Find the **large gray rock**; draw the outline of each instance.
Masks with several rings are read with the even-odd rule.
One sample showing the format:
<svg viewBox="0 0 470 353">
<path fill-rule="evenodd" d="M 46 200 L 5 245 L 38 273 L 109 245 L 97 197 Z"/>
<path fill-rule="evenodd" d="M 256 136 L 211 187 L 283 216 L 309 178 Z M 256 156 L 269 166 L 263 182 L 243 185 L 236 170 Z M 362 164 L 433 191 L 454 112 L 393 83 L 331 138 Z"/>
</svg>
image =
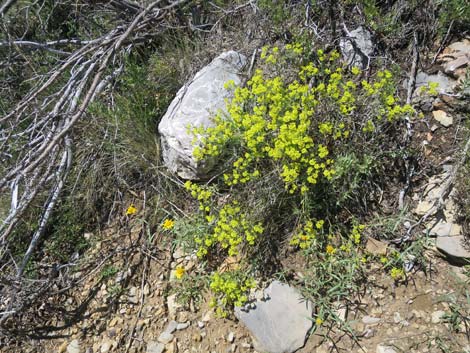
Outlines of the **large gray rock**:
<svg viewBox="0 0 470 353">
<path fill-rule="evenodd" d="M 307 301 L 293 288 L 286 284 L 274 280 L 264 292 L 264 300 L 257 300 L 255 309 L 251 309 L 247 311 L 239 307 L 235 307 L 235 315 L 249 330 L 254 338 L 254 346 L 257 351 L 265 353 L 287 353 L 294 352 L 303 346 L 305 342 L 307 333 L 311 328 L 313 323 L 310 319 L 312 315 L 312 307 L 311 303 Z"/>
<path fill-rule="evenodd" d="M 342 38 L 340 41 L 340 46 L 344 61 L 349 65 L 358 67 L 362 69 L 366 69 L 368 67 L 370 59 L 374 51 L 374 46 L 372 41 L 370 32 L 366 29 L 361 26 L 356 29 L 350 32 L 350 36 L 346 38 Z"/>
<path fill-rule="evenodd" d="M 187 129 L 202 126 L 206 128 L 214 125 L 212 119 L 219 110 L 226 112 L 226 99 L 231 97 L 231 92 L 223 87 L 226 82 L 232 79 L 237 86 L 241 81 L 240 73 L 246 63 L 246 57 L 234 51 L 228 51 L 223 53 L 196 74 L 193 80 L 181 88 L 167 110 L 158 127 L 161 137 L 163 157 L 165 164 L 172 172 L 177 173 L 181 178 L 194 180 L 207 177 L 208 172 L 214 167 L 214 160 L 196 161 L 193 155 L 194 147 L 193 140 L 194 136 Z"/>
<path fill-rule="evenodd" d="M 442 236 L 436 238 L 436 245 L 437 249 L 443 253 L 448 257 L 450 261 L 460 265 L 466 265 L 470 264 L 470 248 L 468 244 L 465 240 L 464 236 L 458 235 L 460 236 Z"/>
</svg>

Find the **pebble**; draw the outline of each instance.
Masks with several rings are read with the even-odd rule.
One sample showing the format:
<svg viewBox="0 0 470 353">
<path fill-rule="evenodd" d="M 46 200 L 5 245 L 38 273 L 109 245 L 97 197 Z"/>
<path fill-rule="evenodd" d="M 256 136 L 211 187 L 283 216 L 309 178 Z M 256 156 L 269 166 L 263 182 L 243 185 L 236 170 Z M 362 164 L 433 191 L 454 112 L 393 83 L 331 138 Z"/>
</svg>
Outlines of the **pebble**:
<svg viewBox="0 0 470 353">
<path fill-rule="evenodd" d="M 362 318 L 362 322 L 367 325 L 371 325 L 378 324 L 381 320 L 382 319 L 370 316 L 365 316 Z"/>
<path fill-rule="evenodd" d="M 379 344 L 376 348 L 376 353 L 397 353 L 397 351 L 392 347 L 381 344 Z"/>
<path fill-rule="evenodd" d="M 174 338 L 173 334 L 167 332 L 162 332 L 158 338 L 158 341 L 162 343 L 166 344 L 170 343 L 173 339 Z"/>
<path fill-rule="evenodd" d="M 452 116 L 448 115 L 445 111 L 439 110 L 435 111 L 433 111 L 433 116 L 442 126 L 447 127 L 451 126 L 453 124 L 453 120 Z"/>
<path fill-rule="evenodd" d="M 178 323 L 176 327 L 177 330 L 183 330 L 189 327 L 190 323 L 189 320 L 188 322 L 182 323 Z"/>
<path fill-rule="evenodd" d="M 399 324 L 402 320 L 401 316 L 399 312 L 395 312 L 393 318 L 394 323 Z"/>
<path fill-rule="evenodd" d="M 235 338 L 235 336 L 233 332 L 230 332 L 227 337 L 227 341 L 230 343 L 233 343 Z"/>
<path fill-rule="evenodd" d="M 146 283 L 143 289 L 143 294 L 146 296 L 148 296 L 150 292 L 150 287 L 148 283 Z"/>
<path fill-rule="evenodd" d="M 202 340 L 202 335 L 198 333 L 194 333 L 196 334 L 193 334 L 192 339 L 196 342 L 201 342 Z"/>
<path fill-rule="evenodd" d="M 132 304 L 137 304 L 139 303 L 138 292 L 138 288 L 136 287 L 131 287 L 129 291 L 128 298 L 128 302 Z"/>
<path fill-rule="evenodd" d="M 102 344 L 100 348 L 100 353 L 108 353 L 111 349 L 112 345 L 111 342 L 107 341 L 103 343 Z"/>
<path fill-rule="evenodd" d="M 198 321 L 197 324 L 200 329 L 203 329 L 205 326 L 204 322 L 200 321 Z"/>
<path fill-rule="evenodd" d="M 374 337 L 375 333 L 375 330 L 371 328 L 368 328 L 368 327 L 364 330 L 363 334 L 364 338 L 370 338 Z"/>
<path fill-rule="evenodd" d="M 179 323 L 173 320 L 171 320 L 168 324 L 165 330 L 163 331 L 166 333 L 172 334 L 173 333 L 177 330 Z"/>
</svg>

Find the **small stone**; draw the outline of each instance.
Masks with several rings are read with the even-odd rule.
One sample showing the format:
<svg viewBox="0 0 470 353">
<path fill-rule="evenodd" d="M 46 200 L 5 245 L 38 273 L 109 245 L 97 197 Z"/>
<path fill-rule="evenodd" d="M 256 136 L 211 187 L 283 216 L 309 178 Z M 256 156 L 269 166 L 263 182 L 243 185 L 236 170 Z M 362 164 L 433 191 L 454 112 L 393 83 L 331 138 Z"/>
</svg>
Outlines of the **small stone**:
<svg viewBox="0 0 470 353">
<path fill-rule="evenodd" d="M 448 127 L 452 125 L 453 124 L 453 120 L 452 116 L 448 115 L 445 111 L 441 110 L 436 110 L 438 111 L 433 111 L 433 115 L 434 119 L 441 123 L 444 127 Z"/>
<path fill-rule="evenodd" d="M 183 330 L 189 327 L 190 323 L 189 320 L 188 322 L 182 323 L 178 323 L 177 327 L 175 328 L 178 330 Z"/>
<path fill-rule="evenodd" d="M 146 296 L 148 296 L 150 292 L 150 287 L 148 283 L 147 282 L 144 286 L 143 290 L 143 294 Z"/>
<path fill-rule="evenodd" d="M 401 316 L 399 312 L 395 312 L 393 318 L 394 323 L 399 324 L 402 320 Z"/>
<path fill-rule="evenodd" d="M 198 321 L 197 324 L 200 329 L 203 329 L 205 326 L 204 322 L 200 321 Z"/>
<path fill-rule="evenodd" d="M 251 343 L 245 342 L 244 341 L 241 345 L 242 348 L 248 349 L 252 348 L 252 347 Z"/>
<path fill-rule="evenodd" d="M 147 345 L 146 353 L 160 353 L 164 352 L 165 348 L 164 344 L 153 341 L 149 341 Z"/>
<path fill-rule="evenodd" d="M 347 309 L 345 308 L 340 308 L 336 310 L 337 314 L 338 319 L 344 322 L 345 320 L 346 322 Z"/>
<path fill-rule="evenodd" d="M 362 318 L 362 322 L 367 325 L 373 325 L 378 324 L 381 320 L 382 319 L 370 316 L 365 316 Z"/>
<path fill-rule="evenodd" d="M 363 337 L 369 339 L 367 338 L 371 338 L 374 337 L 375 333 L 375 330 L 369 327 L 366 327 L 366 328 L 363 333 Z"/>
<path fill-rule="evenodd" d="M 137 304 L 139 303 L 138 292 L 138 288 L 136 287 L 131 287 L 129 291 L 128 298 L 128 302 L 132 304 Z"/>
<path fill-rule="evenodd" d="M 433 132 L 434 132 L 439 128 L 438 125 L 434 124 L 433 124 L 430 129 L 432 133 Z"/>
<path fill-rule="evenodd" d="M 438 311 L 434 311 L 431 316 L 431 321 L 433 324 L 437 324 L 441 322 L 442 317 L 446 314 L 445 311 L 439 310 Z"/>
<path fill-rule="evenodd" d="M 107 341 L 103 342 L 100 348 L 100 353 L 107 353 L 111 350 L 112 344 L 111 342 Z"/>
<path fill-rule="evenodd" d="M 227 341 L 230 343 L 233 343 L 235 338 L 235 336 L 233 332 L 230 332 L 227 337 Z"/>
<path fill-rule="evenodd" d="M 173 320 L 169 322 L 164 332 L 167 333 L 171 334 L 176 331 L 178 326 L 178 322 L 177 322 Z"/>
<path fill-rule="evenodd" d="M 379 344 L 376 348 L 376 353 L 397 353 L 397 351 L 392 347 L 381 344 Z"/>
<path fill-rule="evenodd" d="M 202 340 L 202 335 L 198 333 L 194 333 L 192 337 L 193 341 L 197 342 L 201 342 Z"/>
<path fill-rule="evenodd" d="M 166 344 L 170 343 L 173 339 L 174 338 L 173 334 L 166 332 L 162 332 L 158 338 L 158 341 L 162 343 Z"/>
<path fill-rule="evenodd" d="M 70 342 L 67 347 L 67 353 L 80 353 L 80 346 L 79 341 L 75 339 Z"/>
</svg>

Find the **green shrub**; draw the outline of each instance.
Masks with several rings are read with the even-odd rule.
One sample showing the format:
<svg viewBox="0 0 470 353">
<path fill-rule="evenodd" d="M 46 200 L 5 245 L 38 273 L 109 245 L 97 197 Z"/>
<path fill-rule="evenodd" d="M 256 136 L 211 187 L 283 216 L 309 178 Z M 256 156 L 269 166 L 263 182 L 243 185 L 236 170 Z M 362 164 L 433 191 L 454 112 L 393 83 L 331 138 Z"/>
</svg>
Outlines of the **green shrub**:
<svg viewBox="0 0 470 353">
<path fill-rule="evenodd" d="M 350 251 L 359 245 L 360 240 L 351 241 L 351 234 L 359 235 L 359 227 L 349 220 L 343 220 L 345 225 L 338 228 L 334 224 L 339 206 L 344 207 L 354 194 L 360 200 L 372 191 L 364 186 L 376 175 L 385 169 L 388 162 L 398 155 L 396 141 L 404 116 L 414 114 L 413 107 L 399 104 L 392 72 L 385 70 L 376 72 L 370 80 L 365 80 L 358 68 L 346 69 L 339 60 L 339 54 L 334 51 L 327 53 L 320 49 L 310 52 L 300 44 L 289 44 L 284 47 L 263 48 L 261 54 L 262 64 L 244 87 L 234 87 L 233 82 L 227 82 L 226 87 L 234 89 L 234 97 L 227 105 L 228 116 L 221 112 L 214 116 L 214 127 L 193 129 L 195 141 L 199 141 L 193 155 L 198 159 L 215 158 L 225 161 L 220 167 L 221 176 L 210 186 L 186 182 L 186 188 L 199 203 L 199 211 L 205 218 L 210 230 L 201 238 L 195 237 L 197 254 L 201 258 L 208 258 L 238 255 L 243 256 L 282 240 L 275 234 L 281 231 L 291 237 L 291 243 L 320 258 Z M 236 300 L 230 300 L 226 291 L 218 289 L 217 294 L 225 293 L 225 300 L 217 300 L 222 306 L 237 304 Z M 245 273 L 255 273 L 248 268 Z M 258 200 L 269 200 L 266 204 Z"/>
</svg>

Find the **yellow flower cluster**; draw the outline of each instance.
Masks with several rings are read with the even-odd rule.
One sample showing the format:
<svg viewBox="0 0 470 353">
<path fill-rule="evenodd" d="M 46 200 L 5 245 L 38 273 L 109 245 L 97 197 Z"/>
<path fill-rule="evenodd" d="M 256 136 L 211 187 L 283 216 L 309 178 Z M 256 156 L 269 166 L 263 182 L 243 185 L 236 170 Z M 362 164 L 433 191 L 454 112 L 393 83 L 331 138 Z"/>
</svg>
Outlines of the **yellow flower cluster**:
<svg viewBox="0 0 470 353">
<path fill-rule="evenodd" d="M 317 238 L 318 232 L 322 231 L 324 224 L 324 220 L 312 221 L 308 220 L 298 233 L 294 234 L 290 242 L 290 245 L 299 247 L 302 249 L 306 249 L 312 246 Z"/>
<path fill-rule="evenodd" d="M 210 305 L 213 307 L 217 307 L 217 312 L 218 316 L 226 316 L 226 311 L 223 309 L 232 306 L 243 306 L 246 302 L 248 300 L 247 293 L 250 289 L 256 287 L 256 283 L 253 279 L 242 273 L 234 271 L 235 272 L 214 273 L 210 281 L 210 288 L 216 297 L 211 300 Z"/>
<path fill-rule="evenodd" d="M 190 191 L 192 197 L 199 201 L 199 209 L 208 213 L 211 211 L 211 204 L 212 204 L 211 200 L 213 193 L 209 188 L 203 187 L 188 180 L 184 185 L 186 190 Z M 211 217 L 207 220 L 210 222 Z"/>
<path fill-rule="evenodd" d="M 212 233 L 208 234 L 204 237 L 196 237 L 195 241 L 198 246 L 197 256 L 202 257 L 208 254 L 209 248 L 216 244 L 220 245 L 223 249 L 227 249 L 229 257 L 239 254 L 239 245 L 242 244 L 254 245 L 257 238 L 264 230 L 261 223 L 253 223 L 249 221 L 245 213 L 243 213 L 237 201 L 234 201 L 223 206 L 218 213 L 218 218 Z"/>
<path fill-rule="evenodd" d="M 393 267 L 390 271 L 390 276 L 393 278 L 391 279 L 397 280 L 395 281 L 401 280 L 405 278 L 405 273 L 403 269 L 401 268 Z"/>
<path fill-rule="evenodd" d="M 362 236 L 362 234 L 365 228 L 365 225 L 361 224 L 354 224 L 349 235 L 349 238 L 340 246 L 340 250 L 344 251 L 345 253 L 349 253 L 351 252 L 353 248 L 357 247 L 361 242 Z"/>
</svg>

